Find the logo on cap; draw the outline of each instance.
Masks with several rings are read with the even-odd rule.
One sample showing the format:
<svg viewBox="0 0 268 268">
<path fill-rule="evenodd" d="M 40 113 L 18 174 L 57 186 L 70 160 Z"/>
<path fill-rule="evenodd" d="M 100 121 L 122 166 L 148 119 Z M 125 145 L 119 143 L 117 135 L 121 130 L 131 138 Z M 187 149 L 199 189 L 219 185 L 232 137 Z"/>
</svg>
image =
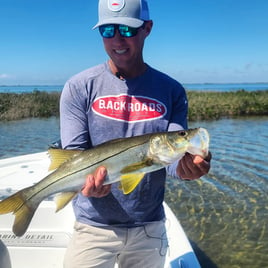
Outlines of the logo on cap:
<svg viewBox="0 0 268 268">
<path fill-rule="evenodd" d="M 108 7 L 111 11 L 115 11 L 116 12 L 121 10 L 121 8 L 122 10 L 125 4 L 125 1 L 123 0 L 108 0 Z"/>
</svg>

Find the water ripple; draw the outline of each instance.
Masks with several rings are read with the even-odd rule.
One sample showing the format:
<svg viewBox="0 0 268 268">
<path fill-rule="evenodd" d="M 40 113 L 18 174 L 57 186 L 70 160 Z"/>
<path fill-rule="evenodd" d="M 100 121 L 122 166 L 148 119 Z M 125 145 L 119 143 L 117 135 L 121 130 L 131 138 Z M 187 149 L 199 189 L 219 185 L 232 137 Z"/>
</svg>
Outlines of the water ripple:
<svg viewBox="0 0 268 268">
<path fill-rule="evenodd" d="M 179 182 L 169 179 L 168 183 L 166 198 L 168 202 L 177 214 L 188 234 L 198 248 L 206 255 L 205 259 L 199 254 L 202 266 L 208 268 L 214 266 L 207 262 L 207 258 L 212 259 L 213 263 L 222 268 L 239 267 L 266 267 L 268 260 L 268 163 L 267 155 L 268 146 L 268 118 L 229 119 L 209 122 L 192 123 L 190 127 L 204 126 L 209 130 L 211 137 L 211 149 L 213 156 L 211 172 L 201 180 L 190 182 Z M 179 189 L 177 197 L 175 189 Z"/>
</svg>

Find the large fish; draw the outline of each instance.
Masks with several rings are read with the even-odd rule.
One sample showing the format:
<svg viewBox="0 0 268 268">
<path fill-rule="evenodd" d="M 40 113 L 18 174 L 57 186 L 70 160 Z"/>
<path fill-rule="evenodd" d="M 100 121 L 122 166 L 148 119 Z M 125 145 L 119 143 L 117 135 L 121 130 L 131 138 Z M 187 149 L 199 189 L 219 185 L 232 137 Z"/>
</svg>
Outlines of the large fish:
<svg viewBox="0 0 268 268">
<path fill-rule="evenodd" d="M 98 166 L 105 166 L 107 169 L 107 175 L 104 184 L 109 184 L 120 181 L 120 187 L 124 194 L 128 194 L 134 190 L 146 173 L 160 169 L 168 165 L 181 158 L 187 152 L 204 157 L 208 154 L 209 138 L 208 132 L 203 128 L 197 128 L 188 130 L 169 132 L 148 134 L 134 137 L 118 139 L 107 142 L 85 151 L 79 151 L 55 149 L 50 149 L 51 163 L 50 170 L 55 170 L 33 186 L 21 190 L 0 202 L 0 214 L 4 214 L 12 212 L 15 214 L 15 220 L 13 226 L 14 235 L 21 236 L 25 233 L 36 210 L 39 205 L 43 200 L 52 195 L 58 193 L 55 197 L 56 205 L 56 211 L 61 209 L 80 191 L 84 184 L 87 175 L 94 172 Z"/>
</svg>

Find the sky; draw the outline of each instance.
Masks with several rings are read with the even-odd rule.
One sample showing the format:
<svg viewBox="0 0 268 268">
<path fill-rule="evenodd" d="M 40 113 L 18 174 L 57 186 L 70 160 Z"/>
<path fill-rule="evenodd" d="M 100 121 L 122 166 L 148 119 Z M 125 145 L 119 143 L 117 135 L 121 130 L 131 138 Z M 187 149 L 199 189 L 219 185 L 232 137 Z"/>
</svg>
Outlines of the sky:
<svg viewBox="0 0 268 268">
<path fill-rule="evenodd" d="M 151 66 L 171 76 L 182 83 L 213 83 L 268 82 L 268 0 L 172 0 L 166 1 L 148 0 L 151 18 L 154 23 L 153 29 L 145 44 L 144 53 L 144 60 Z M 83 70 L 106 61 L 108 58 L 103 47 L 102 39 L 99 34 L 98 30 L 91 30 L 97 21 L 98 0 L 0 0 L 0 85 L 62 85 L 73 75 Z"/>
</svg>

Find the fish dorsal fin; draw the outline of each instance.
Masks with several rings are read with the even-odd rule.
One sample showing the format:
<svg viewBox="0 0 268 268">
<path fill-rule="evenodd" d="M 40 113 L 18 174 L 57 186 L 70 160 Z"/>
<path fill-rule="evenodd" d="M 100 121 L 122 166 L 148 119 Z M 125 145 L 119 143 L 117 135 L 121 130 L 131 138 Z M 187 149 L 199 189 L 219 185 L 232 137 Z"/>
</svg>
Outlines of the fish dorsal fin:
<svg viewBox="0 0 268 268">
<path fill-rule="evenodd" d="M 136 173 L 134 174 L 126 174 L 121 176 L 121 184 L 120 188 L 123 192 L 124 194 L 128 194 L 132 192 L 137 186 L 143 178 L 145 174 L 146 173 Z"/>
<path fill-rule="evenodd" d="M 49 167 L 49 171 L 57 169 L 59 166 L 71 158 L 81 153 L 81 150 L 73 150 L 55 149 L 52 148 L 48 150 L 49 155 L 51 159 L 51 163 Z"/>
<path fill-rule="evenodd" d="M 121 170 L 121 173 L 124 174 L 133 172 L 143 169 L 143 168 L 151 166 L 153 164 L 151 158 L 150 160 L 149 158 L 145 160 L 140 162 L 137 162 L 125 167 Z"/>
<path fill-rule="evenodd" d="M 66 206 L 74 197 L 77 193 L 78 192 L 63 192 L 65 193 L 60 193 L 55 196 L 54 199 L 54 200 L 56 204 L 56 212 L 57 212 Z"/>
</svg>

